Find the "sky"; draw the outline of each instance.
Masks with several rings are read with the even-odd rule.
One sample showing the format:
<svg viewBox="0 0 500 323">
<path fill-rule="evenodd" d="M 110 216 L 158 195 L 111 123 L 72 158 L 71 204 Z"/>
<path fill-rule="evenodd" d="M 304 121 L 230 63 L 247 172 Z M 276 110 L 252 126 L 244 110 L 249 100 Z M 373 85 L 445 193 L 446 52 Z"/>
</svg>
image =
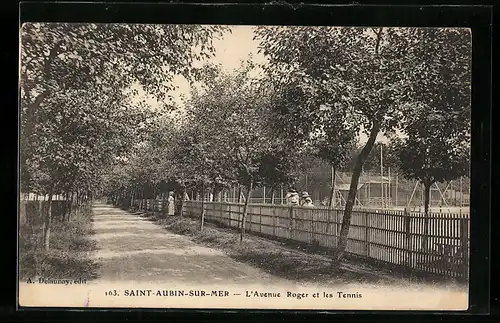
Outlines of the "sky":
<svg viewBox="0 0 500 323">
<path fill-rule="evenodd" d="M 215 55 L 212 59 L 205 61 L 219 64 L 228 71 L 234 70 L 239 67 L 241 62 L 247 59 L 251 55 L 254 63 L 265 63 L 266 60 L 264 55 L 258 53 L 258 48 L 259 42 L 253 39 L 254 26 L 231 26 L 232 33 L 227 33 L 220 39 L 214 40 Z M 181 99 L 182 96 L 189 98 L 190 85 L 184 77 L 180 76 L 175 76 L 173 82 L 177 86 L 177 90 L 171 93 L 182 110 L 183 103 Z M 139 89 L 140 94 L 138 100 L 145 99 L 154 109 L 158 104 L 153 97 L 148 97 Z M 360 143 L 367 142 L 367 137 L 364 133 L 360 132 L 359 137 Z M 376 141 L 388 141 L 383 135 L 379 134 Z"/>
<path fill-rule="evenodd" d="M 253 26 L 231 26 L 232 33 L 225 33 L 223 38 L 214 40 L 215 56 L 211 59 L 200 62 L 196 65 L 200 66 L 205 62 L 209 62 L 219 64 L 228 71 L 234 70 L 239 67 L 241 62 L 247 59 L 251 54 L 255 62 L 265 62 L 264 56 L 258 53 L 258 41 L 253 40 Z M 181 107 L 183 104 L 180 98 L 183 96 L 189 97 L 190 87 L 189 82 L 182 76 L 178 75 L 174 77 L 173 82 L 176 86 L 177 90 L 171 93 L 177 102 Z M 148 96 L 137 86 L 139 93 L 137 100 L 145 99 L 154 109 L 158 104 L 153 96 Z"/>
</svg>

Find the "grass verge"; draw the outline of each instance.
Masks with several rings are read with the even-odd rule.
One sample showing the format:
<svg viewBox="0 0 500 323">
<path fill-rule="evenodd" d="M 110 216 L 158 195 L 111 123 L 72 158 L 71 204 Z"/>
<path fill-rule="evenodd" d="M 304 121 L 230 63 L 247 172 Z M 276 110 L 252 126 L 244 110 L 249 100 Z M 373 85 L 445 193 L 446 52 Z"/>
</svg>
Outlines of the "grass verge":
<svg viewBox="0 0 500 323">
<path fill-rule="evenodd" d="M 221 250 L 234 259 L 257 267 L 275 276 L 300 282 L 319 282 L 332 281 L 336 283 L 382 283 L 387 284 L 396 283 L 398 280 L 374 268 L 364 266 L 344 264 L 340 270 L 332 270 L 330 259 L 323 255 L 313 254 L 298 246 L 293 246 L 277 241 L 258 236 L 247 234 L 241 244 L 238 230 L 228 228 L 223 228 L 211 223 L 206 223 L 202 231 L 200 231 L 200 222 L 194 219 L 176 216 L 167 217 L 150 213 L 135 213 L 174 233 L 188 236 L 195 242 L 210 247 Z"/>
<path fill-rule="evenodd" d="M 21 225 L 19 229 L 19 278 L 22 280 L 38 277 L 61 279 L 91 279 L 97 276 L 97 265 L 90 257 L 90 253 L 96 249 L 95 241 L 88 238 L 92 234 L 91 223 L 92 211 L 89 205 L 80 209 L 72 215 L 71 221 L 65 222 L 53 221 L 51 229 L 50 244 L 50 250 L 47 252 L 43 250 L 42 235 L 41 225 L 25 224 Z"/>
</svg>

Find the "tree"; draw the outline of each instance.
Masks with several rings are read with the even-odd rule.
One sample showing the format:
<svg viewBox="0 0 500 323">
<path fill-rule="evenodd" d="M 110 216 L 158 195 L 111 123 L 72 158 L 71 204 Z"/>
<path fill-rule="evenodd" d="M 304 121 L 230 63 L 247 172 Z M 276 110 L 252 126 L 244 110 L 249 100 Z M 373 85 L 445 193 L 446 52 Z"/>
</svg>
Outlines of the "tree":
<svg viewBox="0 0 500 323">
<path fill-rule="evenodd" d="M 265 183 L 288 182 L 290 178 L 286 172 L 293 168 L 292 150 L 287 150 L 286 139 L 281 137 L 274 131 L 272 121 L 269 117 L 272 101 L 270 92 L 256 84 L 258 80 L 252 77 L 254 66 L 250 61 L 244 62 L 235 72 L 229 73 L 215 66 L 206 66 L 206 72 L 207 78 L 201 91 L 193 93 L 192 106 L 189 112 L 192 116 L 192 123 L 203 129 L 197 132 L 204 134 L 202 145 L 204 154 L 218 169 L 211 168 L 221 179 L 234 180 L 246 189 L 245 203 L 241 220 L 241 230 L 240 241 L 242 241 L 245 230 L 245 224 L 249 202 L 254 188 Z"/>
<path fill-rule="evenodd" d="M 335 170 L 344 166 L 348 159 L 349 153 L 354 146 L 356 129 L 349 120 L 350 116 L 341 109 L 337 109 L 324 101 L 325 92 L 317 88 L 307 80 L 303 85 L 295 77 L 289 80 L 273 75 L 274 70 L 268 67 L 266 69 L 268 78 L 265 82 L 261 82 L 262 86 L 272 90 L 272 109 L 270 113 L 270 117 L 281 137 L 285 138 L 285 145 L 301 150 L 302 156 L 316 157 L 326 162 Z M 332 184 L 330 200 L 330 207 L 333 199 L 334 188 Z"/>
<path fill-rule="evenodd" d="M 206 85 L 212 87 L 207 91 L 201 94 L 195 90 L 192 91 L 192 97 L 188 107 L 187 128 L 185 134 L 183 153 L 186 157 L 187 164 L 192 172 L 192 181 L 201 187 L 202 204 L 201 225 L 201 229 L 203 229 L 205 212 L 205 195 L 207 186 L 226 183 L 236 180 L 236 170 L 229 157 L 230 151 L 228 151 L 225 141 L 225 136 L 228 134 L 224 131 L 225 121 L 225 112 L 222 105 L 224 101 L 218 103 L 216 95 L 224 95 L 216 91 L 215 81 L 212 85 Z M 224 88 L 223 84 L 220 88 Z"/>
<path fill-rule="evenodd" d="M 288 145 L 284 144 L 282 146 L 278 147 L 272 152 L 262 155 L 261 159 L 258 163 L 259 165 L 258 176 L 261 181 L 261 185 L 271 188 L 273 196 L 275 191 L 282 185 L 292 185 L 297 182 L 300 175 L 300 162 L 303 158 L 305 152 L 294 148 Z"/>
<path fill-rule="evenodd" d="M 98 96 L 83 90 L 71 90 L 62 95 L 47 98 L 42 104 L 44 112 L 43 117 L 33 128 L 38 137 L 36 141 L 30 144 L 29 154 L 25 161 L 25 170 L 40 174 L 45 174 L 45 181 L 39 184 L 44 185 L 43 191 L 48 194 L 49 206 L 45 217 L 44 234 L 44 241 L 45 249 L 49 249 L 52 195 L 73 189 L 82 195 L 89 195 L 90 186 L 95 180 L 99 169 L 109 162 L 114 157 L 126 152 L 131 138 L 135 137 L 136 122 L 140 122 L 143 117 L 143 110 L 121 109 L 123 101 L 116 97 Z"/>
<path fill-rule="evenodd" d="M 189 78 L 197 74 L 191 62 L 203 57 L 208 57 L 213 53 L 212 36 L 216 36 L 226 29 L 220 27 L 176 25 L 169 26 L 155 25 L 108 24 L 24 23 L 21 30 L 21 148 L 21 161 L 24 178 L 29 179 L 24 162 L 31 153 L 31 145 L 38 136 L 33 137 L 33 129 L 48 112 L 40 111 L 40 105 L 49 98 L 53 98 L 60 94 L 68 98 L 67 91 L 71 89 L 80 90 L 79 94 L 108 92 L 112 90 L 119 92 L 138 81 L 147 92 L 152 93 L 167 106 L 171 106 L 171 100 L 164 100 L 173 86 L 171 81 L 174 74 L 182 74 Z M 193 50 L 192 46 L 200 48 L 199 54 Z M 112 89 L 108 85 L 113 84 Z"/>
<path fill-rule="evenodd" d="M 49 250 L 50 224 L 50 203 L 53 194 L 72 188 L 77 190 L 77 200 L 88 200 L 100 169 L 114 158 L 119 157 L 139 139 L 138 135 L 150 120 L 141 106 L 127 100 L 124 91 L 137 81 L 148 93 L 153 93 L 168 107 L 173 107 L 166 95 L 174 87 L 171 81 L 175 73 L 191 78 L 196 76 L 196 69 L 192 68 L 192 62 L 213 53 L 212 38 L 226 28 L 203 26 L 179 26 L 104 24 L 27 23 L 22 26 L 21 35 L 21 188 L 23 192 L 34 190 L 49 194 L 49 209 L 45 218 L 44 241 L 45 249 Z"/>
<path fill-rule="evenodd" d="M 371 152 L 379 133 L 392 134 L 407 115 L 411 115 L 412 109 L 408 103 L 428 100 L 433 96 L 440 97 L 441 104 L 454 100 L 452 94 L 456 94 L 457 99 L 466 98 L 467 94 L 463 92 L 463 85 L 469 81 L 466 67 L 470 56 L 470 34 L 467 30 L 447 29 L 389 28 L 275 27 L 264 26 L 257 29 L 256 38 L 261 40 L 260 48 L 269 61 L 266 70 L 269 76 L 285 86 L 297 89 L 297 83 L 307 98 L 300 103 L 302 115 L 308 116 L 318 110 L 319 104 L 308 104 L 310 98 L 320 97 L 323 105 L 333 107 L 335 118 L 341 117 L 335 125 L 348 125 L 348 129 L 356 132 L 363 131 L 369 136 L 357 157 L 343 217 L 341 233 L 334 264 L 338 267 L 346 247 L 351 217 L 362 167 Z M 452 74 L 454 79 L 449 85 L 455 89 L 449 91 L 439 92 L 444 89 L 440 86 L 448 81 Z M 308 124 L 302 129 L 311 129 L 311 122 L 305 117 L 293 121 Z M 285 111 L 285 115 L 289 116 L 288 122 L 295 112 Z M 443 93 L 451 93 L 444 97 Z M 348 118 L 345 123 L 342 118 Z"/>
<path fill-rule="evenodd" d="M 345 125 L 347 121 L 345 117 L 338 115 L 326 109 L 320 109 L 320 111 L 324 111 L 319 120 L 320 129 L 323 130 L 312 137 L 314 146 L 317 150 L 315 155 L 327 162 L 332 168 L 333 178 L 335 178 L 337 169 L 345 166 L 349 159 L 350 154 L 355 146 L 355 135 L 353 129 Z M 334 180 L 330 191 L 329 204 L 330 208 L 334 207 L 335 182 Z"/>
<path fill-rule="evenodd" d="M 470 144 L 467 136 L 463 136 L 464 121 L 454 118 L 450 118 L 445 121 L 439 117 L 439 111 L 434 111 L 428 106 L 416 108 L 415 115 L 405 128 L 407 137 L 393 141 L 391 148 L 399 163 L 399 169 L 403 176 L 409 179 L 416 179 L 424 185 L 424 205 L 425 215 L 423 249 L 428 248 L 428 225 L 430 190 L 434 183 L 450 181 L 469 174 Z"/>
</svg>

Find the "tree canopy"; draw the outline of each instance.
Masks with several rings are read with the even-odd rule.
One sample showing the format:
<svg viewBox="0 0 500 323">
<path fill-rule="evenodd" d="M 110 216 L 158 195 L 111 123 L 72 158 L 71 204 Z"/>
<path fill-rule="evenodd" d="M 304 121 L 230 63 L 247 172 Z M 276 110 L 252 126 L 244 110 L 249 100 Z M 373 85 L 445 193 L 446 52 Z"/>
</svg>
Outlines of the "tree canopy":
<svg viewBox="0 0 500 323">
<path fill-rule="evenodd" d="M 391 137 L 398 129 L 404 129 L 416 114 L 415 107 L 430 108 L 441 113 L 429 113 L 443 121 L 458 117 L 463 124 L 469 124 L 468 113 L 470 89 L 470 29 L 422 28 L 389 28 L 297 27 L 261 26 L 257 28 L 256 37 L 260 42 L 260 49 L 270 62 L 264 68 L 270 79 L 289 93 L 285 96 L 294 102 L 275 108 L 279 120 L 284 118 L 283 124 L 294 123 L 292 131 L 304 137 L 310 137 L 318 127 L 316 122 L 326 109 L 331 117 L 326 123 L 320 122 L 325 129 L 333 126 L 332 137 L 326 139 L 326 151 L 339 158 L 336 147 L 345 145 L 342 139 L 346 141 L 355 133 L 363 130 L 369 137 L 357 156 L 345 209 L 335 264 L 339 264 L 347 243 L 351 214 L 363 165 L 370 155 L 379 132 Z M 283 127 L 290 132 L 290 126 Z"/>
<path fill-rule="evenodd" d="M 244 221 L 252 190 L 260 186 L 292 185 L 303 171 L 319 158 L 334 170 L 351 169 L 353 174 L 343 218 L 340 243 L 335 258 L 338 264 L 346 247 L 351 215 L 362 170 L 378 170 L 380 166 L 380 146 L 375 141 L 381 133 L 390 140 L 383 150 L 385 167 L 398 167 L 406 177 L 428 183 L 447 181 L 466 173 L 470 135 L 470 31 L 466 29 L 429 28 L 303 27 L 261 26 L 255 28 L 255 38 L 266 61 L 259 67 L 251 57 L 233 71 L 216 64 L 198 64 L 202 59 L 214 56 L 214 40 L 229 30 L 225 27 L 201 25 L 67 24 L 24 24 L 21 33 L 21 187 L 23 191 L 53 194 L 77 191 L 89 195 L 98 187 L 105 186 L 105 193 L 117 201 L 160 196 L 169 191 L 184 194 L 187 189 L 204 192 L 209 189 L 215 192 L 236 184 L 246 190 Z M 172 96 L 175 86 L 174 78 L 181 75 L 190 81 L 191 93 L 177 117 L 165 113 L 177 108 Z M 138 89 L 142 89 L 160 102 L 163 109 L 153 111 L 144 100 L 138 99 Z M 359 136 L 362 132 L 368 139 L 359 146 Z"/>
<path fill-rule="evenodd" d="M 21 191 L 48 194 L 50 200 L 52 195 L 75 190 L 89 196 L 93 186 L 99 183 L 100 177 L 117 159 L 125 157 L 132 147 L 141 142 L 154 116 L 145 102 L 138 102 L 125 93 L 133 84 L 138 83 L 148 93 L 152 93 L 167 107 L 173 107 L 172 100 L 168 100 L 168 94 L 176 86 L 171 82 L 174 75 L 182 75 L 191 80 L 197 76 L 193 62 L 202 57 L 210 57 L 214 52 L 212 41 L 226 29 L 216 26 L 105 24 L 49 23 L 25 23 L 21 30 L 21 66 L 20 70 L 21 86 Z M 45 247 L 49 249 L 50 214 L 45 223 Z"/>
</svg>

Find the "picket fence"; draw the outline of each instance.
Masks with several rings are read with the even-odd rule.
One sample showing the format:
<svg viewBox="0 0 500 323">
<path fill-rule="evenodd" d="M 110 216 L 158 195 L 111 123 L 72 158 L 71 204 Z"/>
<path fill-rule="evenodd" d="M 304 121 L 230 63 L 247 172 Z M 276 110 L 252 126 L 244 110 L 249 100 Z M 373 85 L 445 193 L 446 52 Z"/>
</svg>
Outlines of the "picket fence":
<svg viewBox="0 0 500 323">
<path fill-rule="evenodd" d="M 435 275 L 468 281 L 469 261 L 469 214 L 432 213 L 427 217 L 420 213 L 412 213 L 382 210 L 378 211 L 366 211 L 354 210 L 352 215 L 346 251 L 349 255 L 379 264 L 425 275 Z M 245 231 L 275 238 L 303 243 L 328 249 L 337 247 L 342 223 L 343 209 L 306 208 L 267 204 L 250 204 L 245 222 Z M 241 228 L 244 203 L 205 202 L 205 221 L 233 228 Z M 202 201 L 183 201 L 183 215 L 200 219 L 202 208 Z M 135 201 L 146 209 L 160 211 L 162 207 L 160 200 Z"/>
</svg>

